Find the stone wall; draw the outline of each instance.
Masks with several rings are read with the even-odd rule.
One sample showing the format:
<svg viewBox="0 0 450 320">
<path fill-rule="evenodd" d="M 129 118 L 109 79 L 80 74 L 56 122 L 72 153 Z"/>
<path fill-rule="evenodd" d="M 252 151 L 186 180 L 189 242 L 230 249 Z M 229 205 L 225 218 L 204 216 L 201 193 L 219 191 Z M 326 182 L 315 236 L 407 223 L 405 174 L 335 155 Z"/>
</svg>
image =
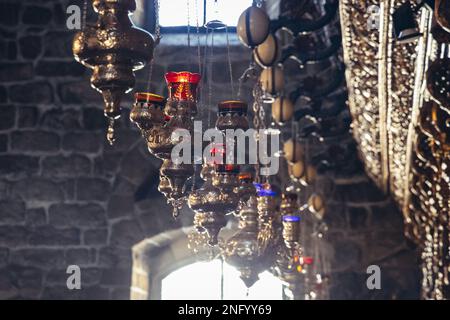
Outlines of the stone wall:
<svg viewBox="0 0 450 320">
<path fill-rule="evenodd" d="M 126 111 L 119 125 L 116 144 L 112 147 L 107 144 L 104 137 L 106 123 L 103 116 L 101 96 L 89 87 L 90 72 L 74 61 L 71 52 L 72 31 L 67 30 L 65 8 L 72 3 L 81 5 L 81 1 L 32 0 L 12 1 L 0 0 L 0 278 L 0 299 L 32 298 L 67 299 L 129 299 L 131 278 L 131 247 L 145 238 L 188 224 L 193 215 L 186 209 L 180 222 L 172 221 L 170 210 L 157 190 L 159 161 L 149 155 L 137 130 L 129 122 Z M 364 176 L 359 164 L 352 171 L 339 178 L 330 204 L 328 217 L 330 242 L 334 245 L 332 298 L 417 298 L 419 283 L 415 251 L 407 246 L 402 234 L 401 213 Z M 195 47 L 190 58 L 185 47 L 161 46 L 156 53 L 151 90 L 163 92 L 163 73 L 168 70 L 195 69 Z M 223 48 L 216 50 L 212 101 L 229 98 L 226 56 Z M 365 268 L 372 263 L 381 264 L 383 275 L 383 290 L 369 293 L 365 286 Z M 82 290 L 68 290 L 66 286 L 66 267 L 72 264 L 80 265 L 82 274 Z M 238 46 L 231 49 L 235 78 L 248 66 L 249 50 Z M 146 89 L 148 68 L 138 72 L 137 90 Z M 247 100 L 250 91 L 247 86 L 243 91 Z M 131 96 L 126 103 L 131 106 Z"/>
</svg>

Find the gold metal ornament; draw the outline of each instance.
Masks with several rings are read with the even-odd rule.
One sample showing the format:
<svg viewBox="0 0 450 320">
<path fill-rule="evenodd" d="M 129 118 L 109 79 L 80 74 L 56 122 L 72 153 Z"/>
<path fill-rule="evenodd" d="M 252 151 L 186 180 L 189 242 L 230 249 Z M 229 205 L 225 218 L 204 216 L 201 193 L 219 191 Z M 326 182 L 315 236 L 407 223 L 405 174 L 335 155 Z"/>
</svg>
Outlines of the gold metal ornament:
<svg viewBox="0 0 450 320">
<path fill-rule="evenodd" d="M 277 97 L 272 104 L 272 117 L 275 122 L 279 125 L 282 125 L 291 120 L 293 116 L 294 112 L 294 105 L 290 99 L 289 98 L 281 97 Z"/>
<path fill-rule="evenodd" d="M 288 162 L 295 163 L 296 163 L 302 160 L 304 155 L 304 151 L 302 145 L 297 141 L 295 141 L 291 138 L 285 142 L 283 146 L 284 156 Z"/>
<path fill-rule="evenodd" d="M 142 133 L 143 137 L 148 137 L 150 129 L 151 129 L 155 126 L 159 126 L 163 124 L 165 116 L 164 114 L 163 107 L 165 104 L 165 98 L 159 95 L 154 94 L 150 93 L 135 93 L 135 103 L 130 113 L 130 121 L 136 124 Z"/>
<path fill-rule="evenodd" d="M 237 27 L 237 33 L 240 41 L 245 45 L 251 48 L 253 48 L 264 42 L 269 34 L 269 26 L 270 20 L 266 12 L 260 8 L 255 6 L 251 6 L 244 11 L 240 16 L 238 20 Z"/>
<path fill-rule="evenodd" d="M 225 130 L 230 129 L 236 130 L 238 129 L 247 130 L 249 127 L 249 122 L 247 116 L 248 109 L 248 105 L 244 101 L 236 100 L 229 100 L 218 103 L 218 116 L 215 125 L 217 129 L 225 132 Z"/>
<path fill-rule="evenodd" d="M 194 220 L 198 230 L 205 230 L 209 236 L 209 245 L 216 245 L 218 242 L 218 235 L 220 231 L 226 224 L 226 219 L 225 215 L 233 212 L 236 208 L 238 201 L 237 195 L 232 192 L 225 192 L 213 186 L 212 182 L 213 176 L 215 173 L 214 164 L 209 164 L 205 162 L 203 166 L 201 174 L 202 178 L 205 182 L 201 188 L 191 192 L 188 197 L 188 205 L 195 213 Z"/>
<path fill-rule="evenodd" d="M 93 8 L 98 14 L 98 19 L 95 25 L 87 25 L 75 35 L 72 45 L 73 54 L 76 60 L 92 70 L 91 85 L 102 94 L 104 102 L 104 112 L 109 121 L 107 138 L 111 145 L 114 141 L 114 121 L 121 115 L 121 103 L 123 96 L 131 90 L 135 83 L 134 71 L 142 68 L 153 58 L 154 40 L 151 34 L 134 26 L 129 16 L 136 8 L 135 0 L 92 0 Z"/>
<path fill-rule="evenodd" d="M 257 46 L 254 50 L 253 54 L 254 58 L 258 65 L 264 68 L 270 67 L 274 65 L 280 57 L 281 53 L 277 37 L 273 34 L 269 34 L 264 42 Z"/>
<path fill-rule="evenodd" d="M 264 270 L 264 266 L 261 263 L 261 259 L 262 253 L 259 246 L 258 237 L 258 214 L 256 210 L 256 199 L 253 195 L 239 212 L 239 231 L 229 239 L 227 241 L 224 247 L 223 253 L 225 261 L 239 270 L 241 274 L 241 278 L 247 287 L 248 289 L 250 287 L 259 279 L 258 274 Z"/>
</svg>

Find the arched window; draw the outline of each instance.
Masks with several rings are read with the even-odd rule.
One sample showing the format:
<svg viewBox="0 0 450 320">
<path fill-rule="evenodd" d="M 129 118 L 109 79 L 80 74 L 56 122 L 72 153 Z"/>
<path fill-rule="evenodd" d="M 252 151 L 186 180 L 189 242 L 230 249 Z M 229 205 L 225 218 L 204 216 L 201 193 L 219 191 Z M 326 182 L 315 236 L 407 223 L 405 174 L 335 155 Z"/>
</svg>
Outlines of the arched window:
<svg viewBox="0 0 450 320">
<path fill-rule="evenodd" d="M 248 290 L 239 276 L 239 272 L 233 267 L 225 263 L 219 259 L 208 262 L 196 262 L 177 269 L 162 279 L 161 288 L 161 299 L 165 300 L 170 299 L 176 300 L 181 299 L 204 300 L 212 299 L 217 300 L 242 300 L 249 299 L 253 300 L 262 299 L 281 300 L 283 296 L 282 292 L 283 288 L 281 281 L 267 271 L 260 274 L 260 279 Z"/>
<path fill-rule="evenodd" d="M 244 10 L 252 4 L 252 0 L 173 0 L 169 1 L 160 1 L 160 24 L 162 28 L 187 26 L 188 18 L 189 16 L 190 25 L 196 25 L 196 18 L 198 14 L 199 25 L 201 26 L 205 25 L 208 20 L 219 19 L 225 23 L 228 27 L 236 27 L 237 22 L 240 15 Z"/>
</svg>

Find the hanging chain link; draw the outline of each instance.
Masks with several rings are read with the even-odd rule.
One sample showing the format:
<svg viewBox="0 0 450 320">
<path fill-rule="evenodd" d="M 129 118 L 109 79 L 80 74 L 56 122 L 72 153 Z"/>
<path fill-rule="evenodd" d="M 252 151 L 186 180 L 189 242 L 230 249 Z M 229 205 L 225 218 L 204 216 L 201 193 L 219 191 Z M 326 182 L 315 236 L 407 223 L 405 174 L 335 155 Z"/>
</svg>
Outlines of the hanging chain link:
<svg viewBox="0 0 450 320">
<path fill-rule="evenodd" d="M 154 5 L 155 25 L 155 47 L 159 44 L 161 37 L 159 21 L 159 12 L 160 4 L 159 0 L 154 0 Z M 154 56 L 149 63 L 149 68 L 147 86 L 147 92 L 151 92 L 151 84 L 153 71 L 154 61 Z"/>
<path fill-rule="evenodd" d="M 87 22 L 87 6 L 88 8 L 87 0 L 84 0 L 83 7 L 82 24 L 82 25 L 81 29 L 84 30 L 86 26 Z"/>
<path fill-rule="evenodd" d="M 198 71 L 200 75 L 202 72 L 201 59 L 201 55 L 200 36 L 199 18 L 198 5 L 198 0 L 195 0 L 196 16 L 196 24 L 197 42 L 197 49 L 198 67 Z"/>
<path fill-rule="evenodd" d="M 160 3 L 159 0 L 154 0 L 155 16 L 155 31 L 156 41 L 156 45 L 159 44 L 161 37 L 160 27 L 159 18 Z"/>
<path fill-rule="evenodd" d="M 211 122 L 212 110 L 211 112 L 212 106 L 212 77 L 213 75 L 212 68 L 214 61 L 214 29 L 212 29 L 211 32 L 211 41 L 210 56 L 210 60 L 208 74 L 208 127 L 211 126 Z"/>
<path fill-rule="evenodd" d="M 187 35 L 188 51 L 187 51 L 190 57 L 191 40 L 190 42 L 190 2 L 191 1 L 187 0 Z"/>
<path fill-rule="evenodd" d="M 232 67 L 230 50 L 229 37 L 228 30 L 228 26 L 225 27 L 226 34 L 226 38 L 227 54 L 228 64 L 230 79 L 231 93 L 231 95 L 234 99 L 234 87 L 233 74 Z"/>
<path fill-rule="evenodd" d="M 259 129 L 262 129 L 264 125 L 264 121 L 261 115 L 264 115 L 263 104 L 262 100 L 263 92 L 260 81 L 256 81 L 253 90 L 253 96 L 254 100 L 253 105 L 253 123 L 255 131 L 255 140 L 258 144 L 259 140 Z M 255 181 L 260 183 L 260 166 L 258 161 L 255 165 Z"/>
</svg>

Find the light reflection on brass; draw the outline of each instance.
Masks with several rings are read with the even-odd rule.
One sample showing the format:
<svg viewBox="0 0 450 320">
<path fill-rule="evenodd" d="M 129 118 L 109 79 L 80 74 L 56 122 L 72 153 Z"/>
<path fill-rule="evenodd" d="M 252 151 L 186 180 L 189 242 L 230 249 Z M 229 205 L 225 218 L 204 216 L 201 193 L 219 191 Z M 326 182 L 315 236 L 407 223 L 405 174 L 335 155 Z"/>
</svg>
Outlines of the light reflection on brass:
<svg viewBox="0 0 450 320">
<path fill-rule="evenodd" d="M 84 29 L 75 35 L 72 45 L 73 54 L 76 60 L 92 70 L 91 85 L 102 94 L 104 102 L 104 112 L 109 121 L 107 140 L 112 144 L 115 140 L 114 133 L 114 120 L 120 117 L 121 111 L 121 103 L 123 96 L 131 90 L 135 83 L 134 71 L 142 68 L 153 58 L 154 40 L 151 34 L 134 26 L 129 16 L 136 8 L 135 0 L 92 0 L 93 6 L 98 15 L 98 19 L 95 25 L 86 25 Z"/>
</svg>

